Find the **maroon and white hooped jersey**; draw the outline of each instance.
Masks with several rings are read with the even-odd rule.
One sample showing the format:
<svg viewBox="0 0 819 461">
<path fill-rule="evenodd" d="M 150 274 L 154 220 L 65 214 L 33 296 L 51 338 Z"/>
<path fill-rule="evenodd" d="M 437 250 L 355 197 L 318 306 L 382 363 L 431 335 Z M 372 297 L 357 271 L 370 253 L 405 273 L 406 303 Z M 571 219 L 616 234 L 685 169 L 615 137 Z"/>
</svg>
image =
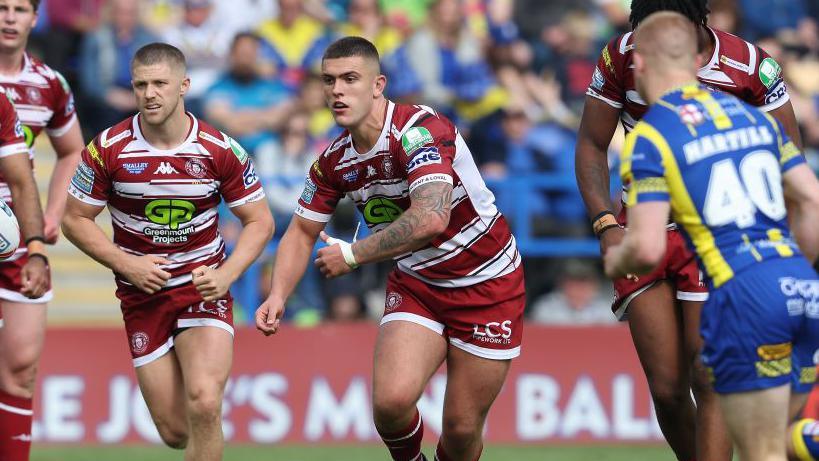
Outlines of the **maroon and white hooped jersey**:
<svg viewBox="0 0 819 461">
<path fill-rule="evenodd" d="M 102 132 L 83 149 L 81 161 L 69 187 L 69 194 L 86 203 L 109 208 L 112 220 L 115 244 L 126 252 L 137 255 L 151 254 L 164 257 L 174 263 L 162 268 L 172 275 L 165 288 L 179 286 L 191 281 L 191 270 L 202 265 L 217 267 L 224 258 L 224 242 L 218 230 L 217 206 L 223 197 L 229 208 L 264 199 L 264 195 L 252 161 L 242 147 L 235 140 L 189 114 L 192 129 L 185 141 L 175 149 L 161 150 L 153 147 L 144 138 L 140 130 L 139 115 L 133 116 Z M 125 286 L 130 285 L 117 274 L 117 281 Z"/>
<path fill-rule="evenodd" d="M 424 247 L 395 258 L 399 269 L 429 284 L 442 287 L 464 287 L 509 274 L 519 266 L 521 261 L 514 238 L 505 219 L 494 205 L 494 197 L 485 184 L 463 139 L 451 122 L 428 107 L 395 104 L 389 100 L 385 122 L 376 145 L 366 153 L 358 153 L 353 146 L 349 132 L 345 131 L 320 155 L 309 171 L 296 214 L 311 221 L 328 222 L 339 199 L 346 195 L 353 200 L 370 228 L 375 232 L 384 229 L 410 207 L 410 193 L 419 186 L 432 182 L 446 182 L 453 185 L 451 214 L 448 228 Z"/>
<path fill-rule="evenodd" d="M 26 143 L 30 149 L 30 158 L 34 158 L 32 146 L 37 136 L 44 130 L 50 137 L 58 137 L 66 133 L 77 120 L 73 95 L 69 86 L 63 76 L 26 52 L 23 57 L 23 66 L 21 71 L 15 75 L 0 75 L 0 89 L 5 92 L 14 104 L 21 122 Z M 0 175 L 0 198 L 9 201 L 11 193 Z"/>
<path fill-rule="evenodd" d="M 781 66 L 762 49 L 734 35 L 714 29 L 708 28 L 715 40 L 715 49 L 709 62 L 698 71 L 698 80 L 710 88 L 731 94 L 767 112 L 784 105 L 789 99 L 785 83 L 781 75 Z M 603 48 L 586 94 L 603 101 L 616 108 L 621 109 L 621 121 L 626 131 L 630 131 L 647 110 L 647 106 L 638 93 L 635 87 L 632 58 L 633 42 L 633 34 L 630 32 L 614 38 Z"/>
</svg>

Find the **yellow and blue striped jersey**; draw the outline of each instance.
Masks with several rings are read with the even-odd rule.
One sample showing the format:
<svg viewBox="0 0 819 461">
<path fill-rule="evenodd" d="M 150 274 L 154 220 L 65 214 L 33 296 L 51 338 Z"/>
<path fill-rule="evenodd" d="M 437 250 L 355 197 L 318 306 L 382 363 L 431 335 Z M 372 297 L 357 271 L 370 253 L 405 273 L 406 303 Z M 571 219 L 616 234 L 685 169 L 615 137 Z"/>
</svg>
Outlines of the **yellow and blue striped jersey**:
<svg viewBox="0 0 819 461">
<path fill-rule="evenodd" d="M 782 127 L 775 119 L 731 95 L 713 91 L 694 83 L 671 91 L 655 103 L 627 137 L 622 155 L 620 172 L 624 183 L 628 185 L 627 206 L 650 201 L 670 201 L 673 220 L 681 226 L 689 244 L 696 252 L 700 263 L 713 287 L 719 287 L 748 265 L 768 259 L 788 257 L 801 254 L 788 229 L 781 174 L 806 160 L 787 136 Z"/>
</svg>

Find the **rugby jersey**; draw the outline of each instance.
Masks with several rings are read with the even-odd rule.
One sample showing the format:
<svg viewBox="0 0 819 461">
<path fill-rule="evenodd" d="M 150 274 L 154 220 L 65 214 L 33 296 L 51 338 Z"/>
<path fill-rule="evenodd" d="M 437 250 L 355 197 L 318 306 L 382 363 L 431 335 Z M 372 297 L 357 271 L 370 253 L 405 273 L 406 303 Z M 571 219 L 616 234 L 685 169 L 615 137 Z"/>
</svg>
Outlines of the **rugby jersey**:
<svg viewBox="0 0 819 461">
<path fill-rule="evenodd" d="M 506 275 L 520 265 L 520 256 L 507 222 L 494 204 L 494 196 L 486 186 L 464 140 L 456 128 L 448 119 L 425 106 L 401 105 L 388 101 L 385 122 L 377 142 L 368 152 L 358 153 L 353 146 L 351 135 L 346 130 L 319 156 L 308 172 L 304 190 L 295 213 L 304 218 L 319 222 L 328 222 L 339 200 L 346 195 L 354 202 L 370 229 L 377 232 L 388 226 L 411 206 L 410 194 L 417 187 L 432 182 L 446 182 L 453 185 L 450 220 L 447 228 L 424 247 L 395 258 L 398 269 L 432 285 L 444 287 L 463 287 Z"/>
</svg>

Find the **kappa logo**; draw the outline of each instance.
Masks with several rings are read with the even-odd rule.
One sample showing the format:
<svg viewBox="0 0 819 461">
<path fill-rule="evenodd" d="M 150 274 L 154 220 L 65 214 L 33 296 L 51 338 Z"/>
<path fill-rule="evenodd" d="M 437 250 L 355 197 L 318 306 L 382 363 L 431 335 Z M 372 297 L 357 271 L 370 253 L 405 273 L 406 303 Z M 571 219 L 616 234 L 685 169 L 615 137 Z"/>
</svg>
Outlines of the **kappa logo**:
<svg viewBox="0 0 819 461">
<path fill-rule="evenodd" d="M 369 178 L 377 175 L 377 171 L 372 165 L 368 165 L 367 168 L 367 173 L 366 177 Z"/>
<path fill-rule="evenodd" d="M 29 434 L 21 433 L 21 434 L 14 436 L 11 437 L 11 440 L 15 440 L 23 442 L 31 442 L 32 438 L 31 434 Z"/>
<path fill-rule="evenodd" d="M 165 175 L 174 174 L 178 174 L 178 172 L 170 163 L 166 162 L 160 162 L 159 167 L 155 170 L 153 174 L 161 174 Z"/>
</svg>

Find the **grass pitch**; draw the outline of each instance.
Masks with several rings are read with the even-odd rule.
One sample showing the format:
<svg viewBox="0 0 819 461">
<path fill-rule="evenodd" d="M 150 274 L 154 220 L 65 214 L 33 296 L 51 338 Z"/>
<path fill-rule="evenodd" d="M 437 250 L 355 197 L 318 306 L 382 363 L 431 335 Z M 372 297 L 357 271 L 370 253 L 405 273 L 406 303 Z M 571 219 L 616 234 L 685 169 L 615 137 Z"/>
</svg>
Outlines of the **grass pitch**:
<svg viewBox="0 0 819 461">
<path fill-rule="evenodd" d="M 634 446 L 607 446 L 603 445 L 587 446 L 527 446 L 493 445 L 485 448 L 481 461 L 542 461 L 546 460 L 563 461 L 648 461 L 674 460 L 674 456 L 668 448 L 662 445 Z M 286 445 L 280 446 L 243 445 L 227 446 L 224 457 L 225 461 L 383 461 L 389 460 L 387 449 L 377 445 L 347 445 L 313 446 Z M 31 461 L 182 461 L 182 453 L 161 447 L 138 445 L 117 446 L 50 446 L 33 448 Z M 429 456 L 433 455 L 434 447 L 428 446 L 423 450 Z"/>
</svg>

